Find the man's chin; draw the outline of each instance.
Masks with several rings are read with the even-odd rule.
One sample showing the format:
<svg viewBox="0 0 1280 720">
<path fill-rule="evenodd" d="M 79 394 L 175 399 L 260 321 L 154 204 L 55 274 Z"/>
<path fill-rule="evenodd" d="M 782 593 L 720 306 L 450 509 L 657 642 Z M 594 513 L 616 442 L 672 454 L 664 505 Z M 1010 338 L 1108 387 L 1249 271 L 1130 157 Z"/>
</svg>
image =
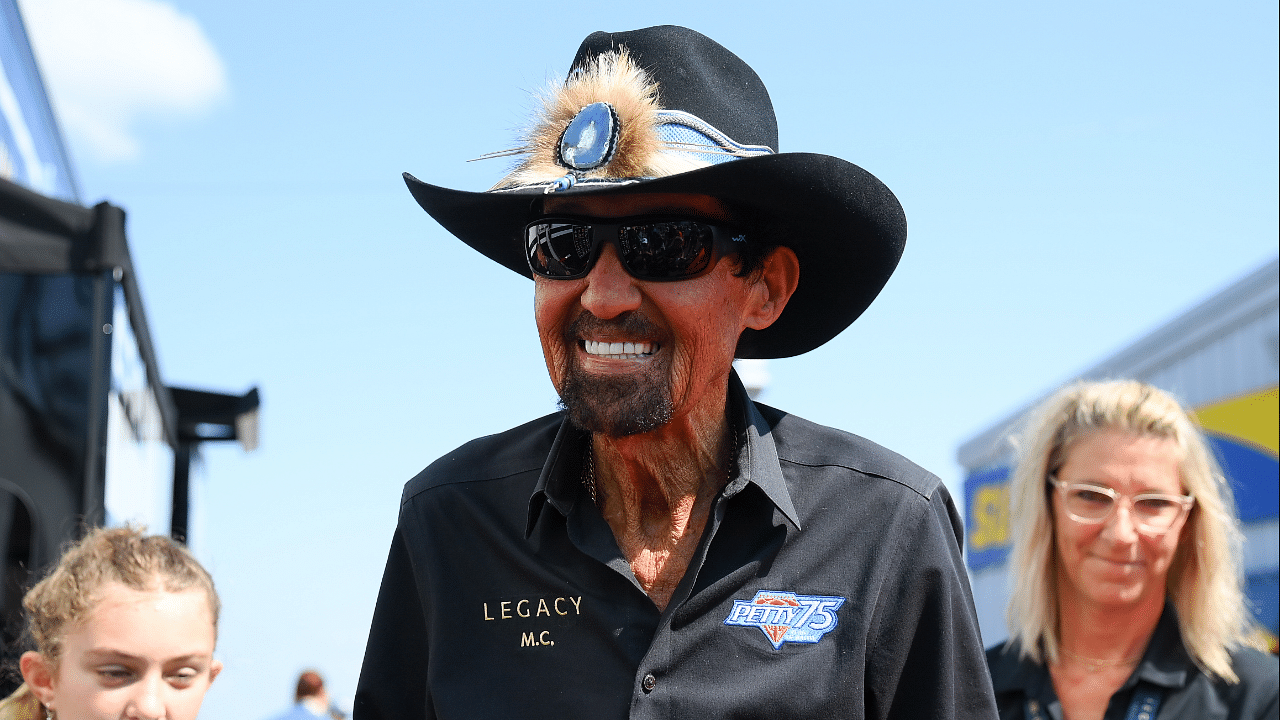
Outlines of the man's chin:
<svg viewBox="0 0 1280 720">
<path fill-rule="evenodd" d="M 622 437 L 644 433 L 660 428 L 669 422 L 672 416 L 671 396 L 653 383 L 634 377 L 598 376 L 576 372 L 567 377 L 560 390 L 560 408 L 567 413 L 570 422 L 580 429 L 613 437 Z"/>
</svg>

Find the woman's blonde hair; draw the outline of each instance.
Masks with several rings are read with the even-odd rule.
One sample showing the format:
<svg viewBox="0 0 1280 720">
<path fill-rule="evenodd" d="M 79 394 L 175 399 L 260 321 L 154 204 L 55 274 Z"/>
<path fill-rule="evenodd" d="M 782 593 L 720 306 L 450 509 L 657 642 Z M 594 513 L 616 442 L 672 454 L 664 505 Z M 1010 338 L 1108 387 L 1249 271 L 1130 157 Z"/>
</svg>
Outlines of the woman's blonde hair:
<svg viewBox="0 0 1280 720">
<path fill-rule="evenodd" d="M 97 604 L 102 586 L 114 582 L 139 591 L 161 590 L 178 593 L 195 587 L 206 594 L 216 635 L 220 604 L 211 576 L 185 547 L 165 536 L 148 536 L 139 528 L 127 527 L 96 528 L 66 550 L 50 573 L 26 593 L 22 603 L 28 614 L 28 629 L 38 651 L 52 668 L 56 668 L 62 654 L 64 639 L 68 629 L 84 619 Z M 8 698 L 0 702 L 0 720 L 19 720 L 40 709 L 38 702 L 25 684 Z"/>
<path fill-rule="evenodd" d="M 46 720 L 44 709 L 35 695 L 27 684 L 21 684 L 17 690 L 7 697 L 0 701 L 0 720 Z"/>
<path fill-rule="evenodd" d="M 1228 652 L 1234 646 L 1256 644 L 1242 589 L 1241 535 L 1230 488 L 1200 431 L 1181 405 L 1169 394 L 1139 381 L 1118 380 L 1102 382 L 1079 382 L 1062 389 L 1032 412 L 1019 443 L 1019 461 L 1010 484 L 1013 591 L 1007 611 L 1011 640 L 1017 643 L 1022 655 L 1038 662 L 1056 662 L 1060 638 L 1054 525 L 1050 508 L 1048 479 L 1061 468 L 1074 445 L 1084 434 L 1110 429 L 1172 440 L 1178 448 L 1178 464 L 1184 489 L 1196 499 L 1182 531 L 1182 538 L 1169 570 L 1167 593 L 1177 611 L 1182 640 L 1193 660 L 1209 674 L 1237 683 Z"/>
</svg>

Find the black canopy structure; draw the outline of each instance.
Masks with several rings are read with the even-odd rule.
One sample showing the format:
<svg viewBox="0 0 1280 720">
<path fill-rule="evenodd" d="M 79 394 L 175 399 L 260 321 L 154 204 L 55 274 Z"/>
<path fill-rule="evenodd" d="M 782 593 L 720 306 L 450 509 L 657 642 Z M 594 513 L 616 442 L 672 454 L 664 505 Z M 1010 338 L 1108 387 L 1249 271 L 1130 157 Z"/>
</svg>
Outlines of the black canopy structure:
<svg viewBox="0 0 1280 720">
<path fill-rule="evenodd" d="M 101 523 L 104 515 L 105 434 L 113 307 L 113 286 L 118 282 L 122 287 L 141 354 L 156 395 L 163 435 L 175 439 L 176 411 L 161 382 L 125 239 L 123 210 L 104 202 L 91 209 L 40 195 L 14 183 L 0 179 L 0 482 L 26 504 L 32 526 L 31 566 L 40 566 L 56 555 L 61 544 L 75 535 L 79 525 Z"/>
<path fill-rule="evenodd" d="M 237 439 L 247 450 L 257 445 L 257 388 L 240 395 L 169 387 L 163 382 L 126 237 L 125 211 L 108 202 L 82 207 L 72 165 L 16 0 L 0 0 L 0 121 L 0 668 L 15 665 L 15 641 L 22 629 L 21 598 L 33 577 L 58 556 L 63 546 L 96 524 L 137 522 L 187 542 L 193 508 L 189 469 L 202 443 Z M 15 679 L 0 672 L 0 698 L 12 691 Z"/>
<path fill-rule="evenodd" d="M 163 477 L 147 479 L 111 477 L 109 456 L 119 445 L 109 438 L 109 418 L 126 429 L 116 433 L 165 444 L 173 451 L 170 529 L 175 538 L 186 541 L 190 512 L 190 464 L 201 443 L 234 440 L 251 450 L 257 443 L 258 389 L 238 395 L 166 386 L 162 380 L 126 238 L 124 210 L 105 201 L 91 208 L 48 197 L 0 178 L 0 551 L 5 558 L 1 599 L 6 647 L 15 639 L 20 617 L 19 601 L 30 572 L 55 559 L 61 547 L 85 529 L 108 520 L 107 482 L 169 482 Z M 133 382 L 117 376 L 121 368 L 113 368 L 113 341 L 143 370 Z"/>
<path fill-rule="evenodd" d="M 171 532 L 173 537 L 181 539 L 187 536 L 187 522 L 189 515 L 189 472 L 193 454 L 202 442 L 237 441 L 248 451 L 256 448 L 258 437 L 258 409 L 260 405 L 259 393 L 256 387 L 239 396 L 186 388 L 169 387 L 168 391 L 177 410 L 177 444 L 174 464 L 173 505 Z"/>
</svg>

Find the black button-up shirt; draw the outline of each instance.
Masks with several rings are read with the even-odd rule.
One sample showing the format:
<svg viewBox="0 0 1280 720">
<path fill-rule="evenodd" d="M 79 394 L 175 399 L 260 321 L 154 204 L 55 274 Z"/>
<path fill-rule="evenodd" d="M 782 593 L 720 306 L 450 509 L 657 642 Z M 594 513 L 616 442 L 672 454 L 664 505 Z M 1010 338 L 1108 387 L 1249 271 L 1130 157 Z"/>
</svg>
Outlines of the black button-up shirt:
<svg viewBox="0 0 1280 720">
<path fill-rule="evenodd" d="M 375 613 L 355 703 L 355 720 L 566 718 L 770 718 L 990 718 L 996 715 L 970 592 L 959 549 L 961 526 L 949 495 L 936 477 L 873 443 L 751 402 L 734 377 L 731 404 L 746 430 L 737 461 L 738 473 L 716 499 L 695 556 L 664 613 L 645 594 L 580 481 L 586 438 L 556 414 L 467 444 L 437 461 L 407 484 Z"/>
<path fill-rule="evenodd" d="M 1125 720 L 1139 683 L 1159 694 L 1161 701 L 1157 716 L 1161 720 L 1275 720 L 1280 712 L 1277 699 L 1280 686 L 1280 667 L 1276 658 L 1247 647 L 1231 653 L 1233 668 L 1240 677 L 1240 683 L 1229 684 L 1221 680 L 1212 680 L 1195 665 L 1183 645 L 1174 608 L 1167 603 L 1141 661 L 1132 674 L 1111 698 L 1103 720 Z M 1062 708 L 1046 666 L 1018 656 L 1017 645 L 1002 643 L 987 651 L 1001 720 L 1027 720 L 1026 701 L 1034 701 L 1048 719 L 1063 720 Z"/>
</svg>

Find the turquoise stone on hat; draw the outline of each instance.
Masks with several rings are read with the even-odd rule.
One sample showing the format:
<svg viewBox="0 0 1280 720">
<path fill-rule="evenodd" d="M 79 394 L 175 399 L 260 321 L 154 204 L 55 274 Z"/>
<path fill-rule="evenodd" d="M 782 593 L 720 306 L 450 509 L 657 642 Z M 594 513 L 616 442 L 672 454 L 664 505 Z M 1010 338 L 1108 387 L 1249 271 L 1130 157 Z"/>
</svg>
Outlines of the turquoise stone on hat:
<svg viewBox="0 0 1280 720">
<path fill-rule="evenodd" d="M 559 160 L 561 164 L 574 170 L 585 171 L 603 166 L 611 160 L 616 150 L 620 127 L 616 112 L 608 102 L 597 102 L 583 107 L 568 125 L 561 137 L 559 147 Z"/>
</svg>

